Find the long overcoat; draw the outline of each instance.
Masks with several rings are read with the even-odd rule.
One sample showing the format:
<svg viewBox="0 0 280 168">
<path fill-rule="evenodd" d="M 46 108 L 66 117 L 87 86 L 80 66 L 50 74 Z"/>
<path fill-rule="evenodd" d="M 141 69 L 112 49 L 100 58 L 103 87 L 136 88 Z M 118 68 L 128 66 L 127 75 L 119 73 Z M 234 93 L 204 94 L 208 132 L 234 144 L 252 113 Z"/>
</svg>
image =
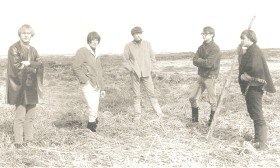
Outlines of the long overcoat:
<svg viewBox="0 0 280 168">
<path fill-rule="evenodd" d="M 19 41 L 12 45 L 9 49 L 8 54 L 7 70 L 6 91 L 6 103 L 13 105 L 19 105 L 38 104 L 38 96 L 41 95 L 41 85 L 43 82 L 43 64 L 35 48 L 31 46 L 27 48 L 21 45 Z M 30 66 L 24 66 L 21 62 L 24 61 L 30 61 Z"/>
</svg>

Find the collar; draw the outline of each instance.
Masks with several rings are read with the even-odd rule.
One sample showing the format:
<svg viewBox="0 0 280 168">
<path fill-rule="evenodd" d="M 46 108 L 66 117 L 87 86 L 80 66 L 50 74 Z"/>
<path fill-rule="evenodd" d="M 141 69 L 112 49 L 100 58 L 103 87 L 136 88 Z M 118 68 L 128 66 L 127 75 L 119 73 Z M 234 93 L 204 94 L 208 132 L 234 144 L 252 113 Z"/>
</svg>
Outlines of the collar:
<svg viewBox="0 0 280 168">
<path fill-rule="evenodd" d="M 97 56 L 95 52 L 97 51 L 94 52 L 89 45 L 86 45 L 86 48 L 90 51 L 92 55 L 96 58 L 98 57 L 98 54 Z"/>
<path fill-rule="evenodd" d="M 136 44 L 140 45 L 142 41 L 142 38 L 141 40 L 137 42 L 138 41 L 133 40 L 133 43 Z"/>
<path fill-rule="evenodd" d="M 256 43 L 255 43 L 251 44 L 251 45 L 247 47 L 247 50 L 254 47 L 255 45 L 256 47 Z"/>
<path fill-rule="evenodd" d="M 29 44 L 25 44 L 21 41 L 19 41 L 19 43 L 22 48 L 26 48 L 29 49 L 30 47 L 30 45 Z"/>
<path fill-rule="evenodd" d="M 209 43 L 206 43 L 204 40 L 203 45 L 208 46 L 212 45 L 214 42 L 213 38 Z"/>
</svg>

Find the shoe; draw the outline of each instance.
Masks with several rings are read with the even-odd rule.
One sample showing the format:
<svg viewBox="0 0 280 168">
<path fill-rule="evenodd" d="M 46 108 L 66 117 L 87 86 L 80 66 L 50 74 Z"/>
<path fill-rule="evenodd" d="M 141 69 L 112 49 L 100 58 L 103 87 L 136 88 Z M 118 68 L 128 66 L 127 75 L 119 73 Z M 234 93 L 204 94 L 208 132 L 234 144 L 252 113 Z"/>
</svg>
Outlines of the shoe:
<svg viewBox="0 0 280 168">
<path fill-rule="evenodd" d="M 157 112 L 157 116 L 161 118 L 163 118 L 165 115 L 161 112 Z"/>
<path fill-rule="evenodd" d="M 215 113 L 216 112 L 211 110 L 209 121 L 208 120 L 207 126 L 210 127 L 213 120 L 213 118 Z"/>
<path fill-rule="evenodd" d="M 89 129 L 93 132 L 97 132 L 96 131 L 98 120 L 94 121 L 96 122 L 88 122 L 87 127 Z"/>
<path fill-rule="evenodd" d="M 141 118 L 141 115 L 139 114 L 135 114 L 133 120 L 135 122 L 139 122 Z"/>
<path fill-rule="evenodd" d="M 32 141 L 27 141 L 21 145 L 24 147 L 32 146 Z"/>
<path fill-rule="evenodd" d="M 198 108 L 196 107 L 192 107 L 192 122 L 198 122 L 198 114 L 199 116 L 198 112 Z"/>
<path fill-rule="evenodd" d="M 21 144 L 14 144 L 15 148 L 19 149 L 23 147 L 23 145 Z"/>
<path fill-rule="evenodd" d="M 269 149 L 269 146 L 268 148 L 267 144 L 259 142 L 255 142 L 257 143 L 253 143 L 254 148 L 256 148 L 258 150 L 264 151 Z"/>
</svg>

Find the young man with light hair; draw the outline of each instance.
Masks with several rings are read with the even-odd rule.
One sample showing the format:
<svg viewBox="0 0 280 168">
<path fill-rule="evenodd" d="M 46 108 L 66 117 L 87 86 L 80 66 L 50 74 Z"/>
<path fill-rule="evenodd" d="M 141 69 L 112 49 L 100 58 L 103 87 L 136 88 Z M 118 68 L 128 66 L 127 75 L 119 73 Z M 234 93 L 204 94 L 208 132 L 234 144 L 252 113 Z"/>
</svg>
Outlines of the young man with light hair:
<svg viewBox="0 0 280 168">
<path fill-rule="evenodd" d="M 41 93 L 41 86 L 43 78 L 43 64 L 40 58 L 36 49 L 30 45 L 30 41 L 34 35 L 34 29 L 29 25 L 25 24 L 20 27 L 18 31 L 18 35 L 20 40 L 12 45 L 9 49 L 8 53 L 7 76 L 7 95 L 6 99 L 7 103 L 11 105 L 15 105 L 15 117 L 13 129 L 14 131 L 14 135 L 15 147 L 18 148 L 28 145 L 33 142 L 34 137 L 33 136 L 34 128 L 33 123 L 35 119 L 36 109 L 36 104 L 38 104 Z"/>
<path fill-rule="evenodd" d="M 141 35 L 143 31 L 141 27 L 135 27 L 131 29 L 131 34 L 133 37 L 133 41 L 130 42 L 125 46 L 123 54 L 124 62 L 124 66 L 130 73 L 132 83 L 132 87 L 134 95 L 134 100 L 135 120 L 140 119 L 141 113 L 141 96 L 140 85 L 142 84 L 147 92 L 149 98 L 152 105 L 153 109 L 159 117 L 163 117 L 164 115 L 162 112 L 161 108 L 155 95 L 154 86 L 151 75 L 152 68 L 152 64 L 156 61 L 151 45 L 148 41 L 142 39 Z"/>
</svg>

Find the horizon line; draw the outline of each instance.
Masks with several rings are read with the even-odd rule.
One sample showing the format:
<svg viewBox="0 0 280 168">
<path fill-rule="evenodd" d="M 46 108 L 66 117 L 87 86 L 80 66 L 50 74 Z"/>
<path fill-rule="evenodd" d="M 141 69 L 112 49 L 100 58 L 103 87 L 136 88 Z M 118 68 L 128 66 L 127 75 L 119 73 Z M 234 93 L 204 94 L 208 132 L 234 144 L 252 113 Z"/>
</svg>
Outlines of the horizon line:
<svg viewBox="0 0 280 168">
<path fill-rule="evenodd" d="M 196 53 L 192 51 L 179 51 L 177 52 L 157 52 L 154 54 L 170 54 L 177 53 L 175 54 L 182 53 Z M 69 54 L 38 54 L 41 56 L 73 56 L 76 54 L 71 54 L 67 53 Z M 100 53 L 100 55 L 121 55 L 121 53 Z M 280 51 L 280 48 L 260 48 L 263 50 L 273 50 Z M 221 52 L 226 52 L 231 51 L 236 49 L 228 49 L 226 50 L 221 50 Z M 7 54 L 5 55 L 0 54 L 0 58 L 5 57 L 9 56 Z"/>
</svg>

